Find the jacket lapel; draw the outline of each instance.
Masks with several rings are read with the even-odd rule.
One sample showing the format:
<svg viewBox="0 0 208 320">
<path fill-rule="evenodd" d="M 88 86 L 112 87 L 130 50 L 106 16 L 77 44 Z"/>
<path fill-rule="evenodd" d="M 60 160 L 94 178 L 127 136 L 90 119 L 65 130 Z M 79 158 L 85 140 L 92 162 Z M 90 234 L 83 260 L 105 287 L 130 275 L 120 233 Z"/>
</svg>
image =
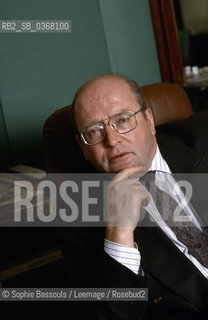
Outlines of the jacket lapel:
<svg viewBox="0 0 208 320">
<path fill-rule="evenodd" d="M 208 293 L 208 282 L 204 277 L 188 258 L 187 259 L 184 255 L 172 242 L 159 227 L 138 227 L 135 232 L 135 241 L 138 243 L 144 265 L 148 272 L 155 277 L 172 291 L 189 301 L 200 308 L 205 304 Z M 199 290 L 201 290 L 201 294 L 199 294 Z"/>
<path fill-rule="evenodd" d="M 170 168 L 171 172 L 176 173 L 176 172 L 180 173 L 184 173 L 191 172 L 193 173 L 198 171 L 202 156 L 202 154 L 192 149 L 185 145 L 180 141 L 178 137 L 172 136 L 168 136 L 158 135 L 157 138 L 161 154 L 168 164 Z"/>
</svg>

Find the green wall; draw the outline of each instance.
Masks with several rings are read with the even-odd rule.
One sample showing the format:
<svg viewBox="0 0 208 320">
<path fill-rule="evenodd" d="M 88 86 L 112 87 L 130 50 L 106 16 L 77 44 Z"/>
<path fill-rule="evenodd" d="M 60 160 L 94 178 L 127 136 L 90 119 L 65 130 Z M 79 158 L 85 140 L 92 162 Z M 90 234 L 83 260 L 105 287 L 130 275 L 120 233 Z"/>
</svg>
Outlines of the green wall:
<svg viewBox="0 0 208 320">
<path fill-rule="evenodd" d="M 100 4 L 103 23 L 111 68 L 113 73 L 122 73 L 131 78 L 134 79 L 141 85 L 157 82 L 161 81 L 157 54 L 150 9 L 148 0 L 99 0 Z"/>
<path fill-rule="evenodd" d="M 70 103 L 77 88 L 85 81 L 97 75 L 108 73 L 121 73 L 137 80 L 140 85 L 161 81 L 159 66 L 149 6 L 149 1 L 145 0 L 17 0 L 0 0 L 0 19 L 60 20 L 67 19 L 72 19 L 72 33 L 60 34 L 53 33 L 47 34 L 40 33 L 32 34 L 0 34 L 0 92 L 1 96 L 0 117 L 0 147 L 1 152 L 0 163 L 0 171 L 6 164 L 11 165 L 19 163 L 28 163 L 34 164 L 35 160 L 41 158 L 41 141 L 42 127 L 47 117 L 56 109 Z"/>
</svg>

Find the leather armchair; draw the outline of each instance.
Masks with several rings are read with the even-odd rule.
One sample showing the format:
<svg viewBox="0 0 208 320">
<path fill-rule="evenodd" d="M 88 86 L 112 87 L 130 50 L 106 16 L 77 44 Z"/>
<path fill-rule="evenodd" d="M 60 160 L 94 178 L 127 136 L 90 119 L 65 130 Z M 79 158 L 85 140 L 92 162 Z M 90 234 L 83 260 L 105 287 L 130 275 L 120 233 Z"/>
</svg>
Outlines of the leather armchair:
<svg viewBox="0 0 208 320">
<path fill-rule="evenodd" d="M 96 172 L 94 168 L 85 160 L 80 149 L 76 143 L 70 125 L 68 113 L 70 105 L 56 110 L 46 121 L 43 128 L 43 148 L 46 172 L 55 173 L 73 173 Z M 156 127 L 156 129 L 168 123 L 180 122 L 190 117 L 193 113 L 192 107 L 188 97 L 184 90 L 177 85 L 168 83 L 159 83 L 155 84 L 147 85 L 141 88 L 148 106 L 152 109 Z"/>
</svg>

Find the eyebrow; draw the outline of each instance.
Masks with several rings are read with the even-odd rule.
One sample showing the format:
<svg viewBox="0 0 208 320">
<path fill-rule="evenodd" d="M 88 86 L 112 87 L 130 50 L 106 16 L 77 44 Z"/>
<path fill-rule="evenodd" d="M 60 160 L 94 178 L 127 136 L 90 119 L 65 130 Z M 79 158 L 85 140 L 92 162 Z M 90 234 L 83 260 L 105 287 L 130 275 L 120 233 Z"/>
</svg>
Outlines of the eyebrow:
<svg viewBox="0 0 208 320">
<path fill-rule="evenodd" d="M 92 123 L 84 127 L 83 128 L 81 131 L 87 128 L 97 124 L 100 123 L 102 123 L 106 120 L 115 116 L 124 112 L 132 111 L 133 112 L 132 110 L 122 109 L 121 108 L 120 112 L 116 112 L 116 113 L 104 119 L 100 120 L 93 121 Z"/>
</svg>

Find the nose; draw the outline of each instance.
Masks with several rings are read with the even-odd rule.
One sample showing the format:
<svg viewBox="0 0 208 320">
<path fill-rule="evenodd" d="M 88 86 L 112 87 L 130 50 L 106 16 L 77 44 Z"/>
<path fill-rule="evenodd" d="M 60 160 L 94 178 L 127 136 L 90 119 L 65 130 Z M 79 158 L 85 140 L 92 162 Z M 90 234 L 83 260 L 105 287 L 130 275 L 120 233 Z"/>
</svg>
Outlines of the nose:
<svg viewBox="0 0 208 320">
<path fill-rule="evenodd" d="M 112 126 L 106 125 L 105 128 L 105 138 L 104 142 L 106 146 L 110 147 L 114 147 L 117 143 L 120 143 L 121 139 L 121 134 L 120 134 L 111 127 Z"/>
</svg>

